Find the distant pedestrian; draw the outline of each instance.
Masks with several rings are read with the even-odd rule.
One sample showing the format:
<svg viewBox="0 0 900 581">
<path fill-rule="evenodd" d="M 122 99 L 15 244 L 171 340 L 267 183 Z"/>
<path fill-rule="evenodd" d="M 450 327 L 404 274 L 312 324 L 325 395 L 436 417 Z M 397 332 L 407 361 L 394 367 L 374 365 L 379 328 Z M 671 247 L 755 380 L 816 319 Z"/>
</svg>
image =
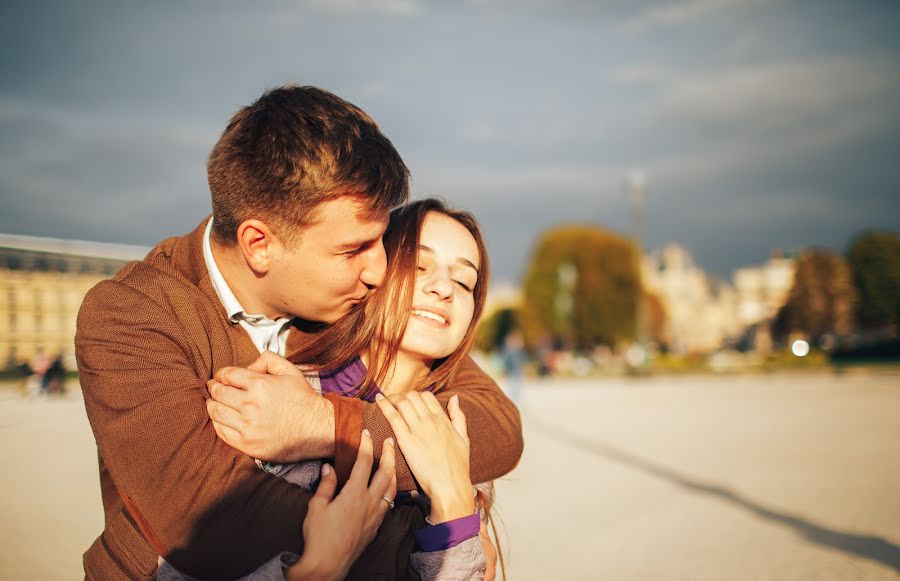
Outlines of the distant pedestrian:
<svg viewBox="0 0 900 581">
<path fill-rule="evenodd" d="M 65 369 L 61 353 L 50 364 L 43 375 L 41 389 L 42 393 L 56 394 L 60 395 L 64 393 L 64 385 L 66 369 Z"/>
<path fill-rule="evenodd" d="M 505 339 L 502 350 L 502 363 L 508 391 L 510 397 L 517 406 L 521 406 L 521 396 L 523 377 L 523 372 L 526 356 L 522 334 L 519 331 L 515 330 L 509 333 Z"/>
<path fill-rule="evenodd" d="M 49 357 L 43 351 L 39 351 L 32 360 L 29 367 L 31 372 L 26 381 L 26 389 L 29 396 L 37 396 L 45 393 L 44 377 L 51 363 Z"/>
</svg>

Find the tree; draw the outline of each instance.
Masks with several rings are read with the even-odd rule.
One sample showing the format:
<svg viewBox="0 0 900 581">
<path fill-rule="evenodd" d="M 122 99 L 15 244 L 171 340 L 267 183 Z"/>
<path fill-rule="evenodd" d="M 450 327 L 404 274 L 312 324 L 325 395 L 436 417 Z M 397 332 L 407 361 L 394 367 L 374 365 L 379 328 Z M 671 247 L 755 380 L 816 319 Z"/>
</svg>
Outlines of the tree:
<svg viewBox="0 0 900 581">
<path fill-rule="evenodd" d="M 803 252 L 796 260 L 795 278 L 786 303 L 780 310 L 773 324 L 772 334 L 776 339 L 784 340 L 794 333 L 801 333 L 807 336 L 813 344 L 819 344 L 825 335 L 846 335 L 853 329 L 856 294 L 848 264 L 839 256 L 823 249 L 810 249 Z"/>
<path fill-rule="evenodd" d="M 900 323 L 900 236 L 887 232 L 868 232 L 855 237 L 848 250 L 847 257 L 859 297 L 857 313 L 860 325 L 867 328 L 880 328 L 893 326 Z"/>
<path fill-rule="evenodd" d="M 478 350 L 486 352 L 491 352 L 499 349 L 510 332 L 519 328 L 518 317 L 519 319 L 518 309 L 511 307 L 505 307 L 497 310 L 482 319 L 479 325 L 478 332 L 475 345 Z"/>
<path fill-rule="evenodd" d="M 523 304 L 520 321 L 526 342 L 533 346 L 547 339 L 576 348 L 590 348 L 599 344 L 614 345 L 620 341 L 635 338 L 636 302 L 642 291 L 637 250 L 630 240 L 613 233 L 591 226 L 566 226 L 553 229 L 544 234 L 535 248 L 523 283 Z"/>
</svg>

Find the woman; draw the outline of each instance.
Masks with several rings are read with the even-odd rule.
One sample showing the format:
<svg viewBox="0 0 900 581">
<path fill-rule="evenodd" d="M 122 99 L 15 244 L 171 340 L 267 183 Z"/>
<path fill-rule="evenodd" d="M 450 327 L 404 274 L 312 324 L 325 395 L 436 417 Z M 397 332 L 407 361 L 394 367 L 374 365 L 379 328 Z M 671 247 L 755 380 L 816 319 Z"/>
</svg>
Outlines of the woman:
<svg viewBox="0 0 900 581">
<path fill-rule="evenodd" d="M 383 411 L 391 404 L 378 396 L 407 397 L 397 400 L 397 413 L 384 415 L 390 420 L 404 455 L 413 454 L 418 462 L 408 463 L 431 504 L 423 506 L 418 525 L 428 524 L 414 533 L 421 551 L 413 554 L 413 565 L 420 564 L 428 554 L 453 549 L 454 543 L 441 545 L 431 539 L 448 537 L 458 542 L 475 538 L 483 527 L 476 514 L 469 473 L 469 453 L 466 433 L 448 432 L 449 426 L 464 425 L 464 417 L 457 403 L 452 406 L 449 420 L 431 393 L 449 384 L 474 342 L 477 325 L 486 301 L 488 274 L 487 252 L 478 224 L 469 213 L 450 210 L 440 200 L 428 199 L 415 202 L 394 212 L 383 240 L 389 263 L 382 286 L 365 305 L 321 334 L 313 344 L 288 358 L 319 371 L 319 390 L 378 402 Z M 416 409 L 426 410 L 424 401 L 441 414 L 431 414 L 403 429 L 401 423 Z M 486 520 L 491 504 L 487 486 L 476 498 Z M 446 436 L 423 448 L 420 432 Z M 285 473 L 297 475 L 298 465 L 288 465 Z M 285 472 L 280 466 L 266 466 L 274 472 Z M 397 501 L 422 502 L 402 497 Z M 400 439 L 398 429 L 409 436 Z M 447 462 L 452 457 L 465 462 Z M 308 469 L 308 462 L 299 466 Z"/>
</svg>

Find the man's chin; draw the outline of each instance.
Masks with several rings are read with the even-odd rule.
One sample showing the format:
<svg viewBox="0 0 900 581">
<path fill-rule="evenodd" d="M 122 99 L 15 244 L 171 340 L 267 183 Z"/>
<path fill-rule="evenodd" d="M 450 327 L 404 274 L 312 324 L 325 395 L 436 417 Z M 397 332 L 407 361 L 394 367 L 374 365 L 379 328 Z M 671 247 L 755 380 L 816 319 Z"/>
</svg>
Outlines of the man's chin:
<svg viewBox="0 0 900 581">
<path fill-rule="evenodd" d="M 347 312 L 330 312 L 320 313 L 314 313 L 296 314 L 294 316 L 301 326 L 308 325 L 317 326 L 330 325 L 342 318 Z"/>
<path fill-rule="evenodd" d="M 350 301 L 345 302 L 340 306 L 330 310 L 304 314 L 296 314 L 295 316 L 300 319 L 307 322 L 329 325 L 334 323 L 346 316 L 359 307 L 361 301 L 355 299 Z"/>
<path fill-rule="evenodd" d="M 349 305 L 345 307 L 330 313 L 322 314 L 319 319 L 320 322 L 329 325 L 335 323 L 346 316 L 352 312 L 355 305 Z"/>
<path fill-rule="evenodd" d="M 316 315 L 312 318 L 300 318 L 312 324 L 328 326 L 336 322 L 342 318 L 343 314 L 324 314 L 320 315 Z"/>
</svg>

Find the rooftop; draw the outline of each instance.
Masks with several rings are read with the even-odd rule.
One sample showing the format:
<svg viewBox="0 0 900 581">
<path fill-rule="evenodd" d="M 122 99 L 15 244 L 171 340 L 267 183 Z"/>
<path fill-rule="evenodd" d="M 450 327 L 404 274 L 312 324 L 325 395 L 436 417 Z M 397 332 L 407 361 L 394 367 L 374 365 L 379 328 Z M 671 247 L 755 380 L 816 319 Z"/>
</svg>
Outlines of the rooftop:
<svg viewBox="0 0 900 581">
<path fill-rule="evenodd" d="M 10 249 L 57 254 L 73 256 L 99 258 L 128 261 L 141 259 L 150 251 L 150 247 L 131 245 L 62 239 L 0 233 L 0 249 Z"/>
</svg>

